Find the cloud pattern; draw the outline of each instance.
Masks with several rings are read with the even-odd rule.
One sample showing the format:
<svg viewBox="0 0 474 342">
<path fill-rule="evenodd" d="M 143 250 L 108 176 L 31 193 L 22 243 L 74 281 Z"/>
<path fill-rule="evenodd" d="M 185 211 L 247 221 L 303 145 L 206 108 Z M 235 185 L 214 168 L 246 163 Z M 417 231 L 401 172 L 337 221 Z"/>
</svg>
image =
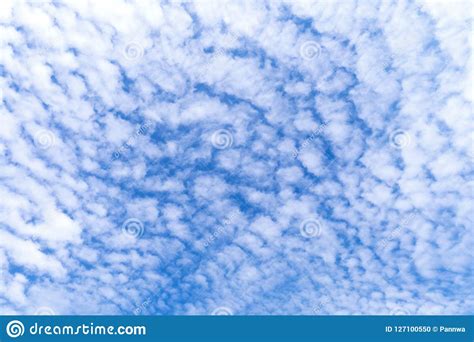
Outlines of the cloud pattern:
<svg viewBox="0 0 474 342">
<path fill-rule="evenodd" d="M 472 157 L 472 4 L 465 2 L 437 2 L 195 1 L 70 1 L 2 1 L 0 15 L 0 314 L 54 313 L 59 314 L 281 314 L 304 315 L 333 314 L 464 314 L 473 312 Z"/>
</svg>

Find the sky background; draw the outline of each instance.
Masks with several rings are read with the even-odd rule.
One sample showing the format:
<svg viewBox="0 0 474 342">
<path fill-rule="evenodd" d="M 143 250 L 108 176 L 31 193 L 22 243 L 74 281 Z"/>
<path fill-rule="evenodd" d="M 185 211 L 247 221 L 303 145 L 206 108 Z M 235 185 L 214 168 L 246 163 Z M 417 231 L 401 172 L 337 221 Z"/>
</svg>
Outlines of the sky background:
<svg viewBox="0 0 474 342">
<path fill-rule="evenodd" d="M 472 6 L 471 2 L 353 1 L 193 1 L 0 1 L 0 314 L 106 314 L 129 315 L 283 314 L 298 315 L 347 314 L 473 314 L 473 215 Z"/>
</svg>

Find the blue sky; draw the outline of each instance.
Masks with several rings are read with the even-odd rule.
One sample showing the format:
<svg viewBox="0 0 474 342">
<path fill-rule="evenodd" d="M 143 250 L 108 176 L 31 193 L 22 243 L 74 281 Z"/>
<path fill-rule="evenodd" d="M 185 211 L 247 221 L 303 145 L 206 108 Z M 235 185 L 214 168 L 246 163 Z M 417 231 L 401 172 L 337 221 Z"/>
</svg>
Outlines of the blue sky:
<svg viewBox="0 0 474 342">
<path fill-rule="evenodd" d="M 464 314 L 473 312 L 472 157 L 472 5 L 468 2 L 410 2 L 222 1 L 105 1 L 1 1 L 0 21 L 0 314 L 241 314 Z"/>
</svg>

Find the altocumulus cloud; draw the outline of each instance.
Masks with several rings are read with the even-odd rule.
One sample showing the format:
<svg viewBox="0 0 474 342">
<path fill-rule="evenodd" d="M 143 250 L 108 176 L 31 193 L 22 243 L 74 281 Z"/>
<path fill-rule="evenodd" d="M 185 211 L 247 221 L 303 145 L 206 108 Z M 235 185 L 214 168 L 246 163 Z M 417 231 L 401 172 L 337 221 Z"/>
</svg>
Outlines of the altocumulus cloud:
<svg viewBox="0 0 474 342">
<path fill-rule="evenodd" d="M 15 1 L 0 1 L 0 314 L 51 312 L 58 314 L 389 314 L 395 312 L 415 314 L 471 314 L 474 308 L 472 288 L 472 157 L 472 6 L 469 2 L 243 1 Z"/>
</svg>

